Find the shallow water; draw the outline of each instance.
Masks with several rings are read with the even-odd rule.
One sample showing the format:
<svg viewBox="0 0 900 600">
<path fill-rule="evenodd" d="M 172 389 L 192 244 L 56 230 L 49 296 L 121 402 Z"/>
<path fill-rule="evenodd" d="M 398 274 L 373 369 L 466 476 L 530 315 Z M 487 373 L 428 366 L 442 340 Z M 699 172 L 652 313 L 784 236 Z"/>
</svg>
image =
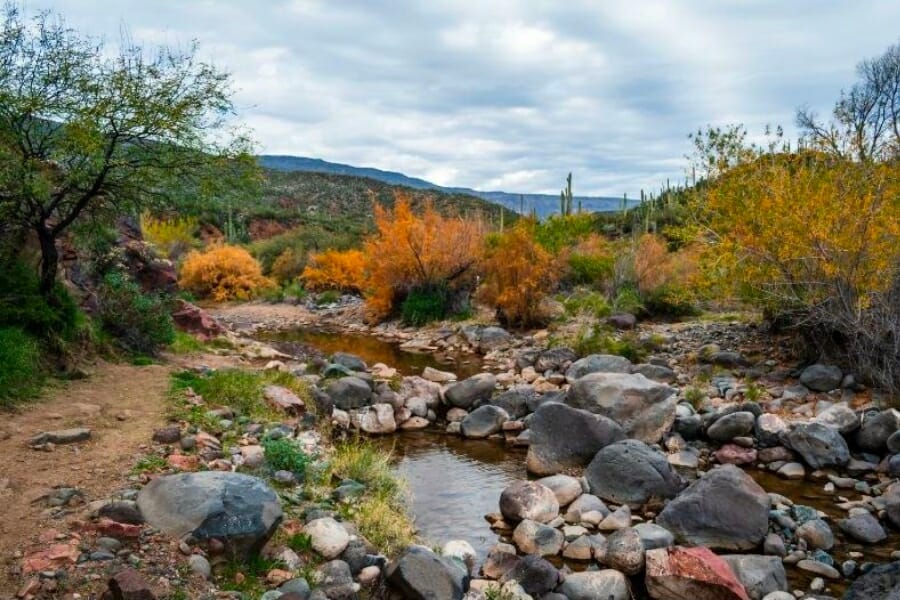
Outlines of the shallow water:
<svg viewBox="0 0 900 600">
<path fill-rule="evenodd" d="M 378 442 L 387 448 L 392 448 L 398 460 L 397 469 L 408 481 L 410 492 L 410 508 L 421 538 L 427 543 L 440 545 L 449 540 L 460 539 L 468 541 L 475 548 L 480 561 L 498 539 L 484 518 L 486 514 L 499 511 L 499 494 L 513 481 L 527 477 L 524 460 L 524 450 L 507 448 L 502 442 L 486 440 L 465 440 L 456 436 L 433 432 L 405 432 L 389 437 L 379 438 Z"/>
<path fill-rule="evenodd" d="M 367 334 L 359 333 L 337 333 L 313 328 L 300 328 L 296 329 L 257 334 L 259 339 L 273 343 L 277 347 L 289 353 L 302 347 L 313 348 L 327 357 L 336 352 L 347 352 L 359 355 L 369 366 L 380 362 L 397 369 L 403 375 L 418 375 L 427 367 L 455 372 L 460 379 L 481 372 L 482 362 L 480 356 L 471 354 L 440 356 L 424 353 L 416 353 L 403 350 L 398 342 L 386 341 Z"/>
</svg>

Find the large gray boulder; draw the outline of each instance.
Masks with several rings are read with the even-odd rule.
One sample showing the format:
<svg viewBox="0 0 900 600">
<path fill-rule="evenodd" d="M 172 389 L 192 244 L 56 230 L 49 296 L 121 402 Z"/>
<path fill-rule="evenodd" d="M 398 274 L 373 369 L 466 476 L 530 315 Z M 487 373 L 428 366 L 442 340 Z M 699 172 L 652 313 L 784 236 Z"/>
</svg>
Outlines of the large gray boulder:
<svg viewBox="0 0 900 600">
<path fill-rule="evenodd" d="M 869 414 L 865 416 L 860 427 L 855 436 L 855 443 L 861 449 L 868 452 L 879 454 L 884 453 L 887 449 L 887 440 L 900 429 L 900 412 L 895 409 L 887 409 L 877 413 Z"/>
<path fill-rule="evenodd" d="M 673 424 L 675 417 L 676 395 L 673 389 L 665 385 L 652 381 L 639 374 L 613 373 L 591 373 L 577 380 L 571 385 L 566 398 L 566 403 L 573 407 L 583 409 L 610 418 L 621 426 L 628 437 L 632 437 L 648 443 L 658 442 L 662 436 Z"/>
<path fill-rule="evenodd" d="M 342 352 L 337 352 L 332 355 L 331 359 L 331 363 L 340 365 L 352 371 L 360 372 L 364 372 L 368 369 L 366 363 L 358 356 L 350 353 Z"/>
<path fill-rule="evenodd" d="M 839 367 L 831 365 L 814 364 L 807 367 L 801 372 L 800 379 L 801 383 L 811 390 L 819 392 L 827 392 L 835 389 L 839 387 L 843 378 L 843 373 Z"/>
<path fill-rule="evenodd" d="M 845 440 L 838 430 L 816 422 L 802 423 L 795 425 L 793 429 L 783 435 L 783 441 L 786 446 L 801 455 L 808 465 L 815 469 L 819 469 L 832 466 L 842 466 L 847 464 L 850 459 L 849 449 Z"/>
<path fill-rule="evenodd" d="M 725 550 L 748 550 L 757 546 L 767 533 L 769 501 L 767 493 L 744 471 L 733 465 L 724 465 L 708 472 L 669 502 L 656 519 L 657 524 L 672 532 L 680 543 L 692 546 L 707 546 L 711 548 Z"/>
<path fill-rule="evenodd" d="M 590 462 L 599 450 L 612 443 L 625 438 L 625 434 L 620 426 L 609 418 L 555 402 L 550 402 L 540 406 L 532 416 L 530 424 L 530 443 L 526 459 L 526 465 L 529 472 L 539 475 L 549 475 L 558 473 L 566 469 L 582 467 Z"/>
<path fill-rule="evenodd" d="M 475 404 L 479 402 L 488 400 L 491 396 L 496 385 L 496 380 L 495 376 L 489 373 L 480 373 L 466 379 L 450 386 L 445 393 L 445 400 L 451 406 L 465 409 L 469 409 Z"/>
<path fill-rule="evenodd" d="M 675 497 L 682 487 L 682 480 L 674 471 L 665 456 L 639 440 L 627 439 L 607 446 L 598 452 L 587 468 L 585 474 L 591 493 L 605 500 L 618 504 L 627 504 L 633 508 L 638 508 L 652 499 L 662 500 Z"/>
<path fill-rule="evenodd" d="M 344 410 L 348 410 L 370 405 L 372 402 L 372 390 L 369 384 L 364 380 L 358 377 L 352 376 L 345 376 L 330 383 L 327 387 L 325 391 L 336 407 Z"/>
<path fill-rule="evenodd" d="M 189 535 L 198 540 L 209 540 L 215 538 L 225 543 L 227 549 L 235 558 L 244 558 L 260 550 L 274 532 L 282 519 L 282 510 L 277 494 L 260 478 L 232 472 L 207 471 L 163 476 L 153 480 L 140 491 L 137 501 L 140 511 L 149 525 L 176 539 Z"/>
<path fill-rule="evenodd" d="M 597 571 L 586 571 L 567 574 L 563 583 L 559 586 L 558 591 L 570 600 L 628 600 L 632 597 L 627 578 L 622 572 L 612 569 L 605 569 Z"/>
<path fill-rule="evenodd" d="M 754 430 L 756 418 L 753 413 L 745 411 L 737 411 L 720 417 L 709 426 L 707 430 L 707 437 L 714 441 L 722 443 L 727 442 L 737 437 L 750 435 Z"/>
<path fill-rule="evenodd" d="M 736 555 L 725 555 L 721 557 L 728 563 L 747 593 L 751 600 L 761 600 L 767 595 L 773 592 L 780 591 L 787 592 L 789 588 L 784 567 L 780 557 L 751 554 L 738 554 Z"/>
<path fill-rule="evenodd" d="M 514 581 L 518 583 L 527 594 L 534 596 L 542 596 L 550 592 L 557 586 L 560 576 L 559 572 L 556 567 L 540 556 L 532 554 L 523 557 L 508 571 L 503 576 L 500 582 Z"/>
<path fill-rule="evenodd" d="M 388 583 L 402 594 L 402 597 L 411 600 L 461 600 L 468 590 L 469 576 L 465 566 L 457 560 L 439 555 L 422 546 L 411 546 L 407 550 L 388 566 L 386 574 Z"/>
<path fill-rule="evenodd" d="M 617 355 L 593 354 L 584 357 L 572 363 L 566 372 L 566 380 L 571 383 L 591 373 L 630 373 L 633 365 L 628 359 Z"/>
<path fill-rule="evenodd" d="M 504 423 L 509 420 L 509 416 L 505 410 L 497 406 L 488 404 L 481 406 L 470 413 L 464 418 L 460 424 L 460 431 L 464 437 L 476 439 L 485 438 L 500 431 Z"/>
<path fill-rule="evenodd" d="M 842 600 L 897 600 L 900 596 L 900 561 L 881 565 L 875 567 L 854 581 L 845 594 Z"/>
<path fill-rule="evenodd" d="M 538 399 L 538 395 L 533 386 L 529 385 L 518 385 L 490 399 L 489 403 L 506 411 L 510 419 L 520 419 L 526 416 L 530 412 L 529 405 L 533 405 Z"/>
</svg>

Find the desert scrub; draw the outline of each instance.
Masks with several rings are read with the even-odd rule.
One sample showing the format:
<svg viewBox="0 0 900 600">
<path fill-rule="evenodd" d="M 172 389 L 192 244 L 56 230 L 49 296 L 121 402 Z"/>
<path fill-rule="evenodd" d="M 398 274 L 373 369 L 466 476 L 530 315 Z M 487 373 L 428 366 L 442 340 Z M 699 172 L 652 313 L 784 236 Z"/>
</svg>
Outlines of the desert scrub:
<svg viewBox="0 0 900 600">
<path fill-rule="evenodd" d="M 168 464 L 165 458 L 161 456 L 153 454 L 142 457 L 132 468 L 132 474 L 139 474 L 151 472 L 158 472 L 167 468 Z"/>
<path fill-rule="evenodd" d="M 407 490 L 405 482 L 396 474 L 392 464 L 392 452 L 381 449 L 361 438 L 336 445 L 331 457 L 330 466 L 332 477 L 340 479 L 352 479 L 366 485 L 366 492 L 358 500 L 340 506 L 340 511 L 345 518 L 356 523 L 362 535 L 389 557 L 393 556 L 413 542 L 415 531 L 407 512 Z"/>
<path fill-rule="evenodd" d="M 582 357 L 592 354 L 610 354 L 625 357 L 633 363 L 639 363 L 646 359 L 648 352 L 646 347 L 632 334 L 622 334 L 619 338 L 604 327 L 594 327 L 580 332 L 572 344 L 573 350 Z"/>
<path fill-rule="evenodd" d="M 562 302 L 566 313 L 569 317 L 585 315 L 600 319 L 607 316 L 612 312 L 608 302 L 603 294 L 597 292 L 589 291 L 587 292 L 576 292 L 565 298 Z"/>
<path fill-rule="evenodd" d="M 206 375 L 185 371 L 173 374 L 170 394 L 175 404 L 174 417 L 186 420 L 196 425 L 211 425 L 203 419 L 207 411 L 216 406 L 227 406 L 241 415 L 257 421 L 281 421 L 286 413 L 270 405 L 263 396 L 264 387 L 271 384 L 282 386 L 290 390 L 306 402 L 308 409 L 313 407 L 311 390 L 306 382 L 288 373 L 273 370 L 267 371 L 259 371 L 235 369 L 220 369 Z M 184 402 L 184 392 L 189 388 L 204 398 L 205 406 L 194 407 Z"/>
<path fill-rule="evenodd" d="M 0 408 L 9 408 L 16 404 L 33 397 L 39 392 L 43 378 L 43 371 L 41 363 L 41 352 L 39 343 L 20 328 L 14 327 L 0 328 Z"/>
<path fill-rule="evenodd" d="M 264 451 L 266 461 L 274 471 L 288 471 L 294 473 L 300 481 L 305 477 L 306 470 L 310 462 L 310 457 L 299 448 L 292 440 L 284 438 L 272 440 L 267 440 L 263 442 Z"/>
</svg>

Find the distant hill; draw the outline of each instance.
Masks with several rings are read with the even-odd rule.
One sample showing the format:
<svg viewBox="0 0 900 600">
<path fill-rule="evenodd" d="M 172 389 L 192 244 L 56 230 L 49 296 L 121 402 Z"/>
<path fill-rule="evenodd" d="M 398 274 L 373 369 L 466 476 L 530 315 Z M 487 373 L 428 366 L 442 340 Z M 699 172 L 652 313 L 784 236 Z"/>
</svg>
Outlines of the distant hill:
<svg viewBox="0 0 900 600">
<path fill-rule="evenodd" d="M 524 212 L 530 214 L 534 208 L 539 217 L 545 217 L 559 211 L 559 196 L 549 194 L 524 194 L 499 191 L 480 191 L 467 188 L 440 186 L 422 179 L 410 177 L 402 173 L 329 162 L 324 160 L 304 157 L 273 155 L 262 155 L 257 158 L 261 166 L 276 171 L 321 173 L 362 177 L 394 185 L 398 185 L 420 190 L 431 190 L 477 197 L 518 212 L 524 207 Z M 614 197 L 575 196 L 575 206 L 580 202 L 583 210 L 589 212 L 612 212 L 621 210 L 623 199 Z M 639 202 L 629 199 L 628 207 L 635 206 Z"/>
</svg>

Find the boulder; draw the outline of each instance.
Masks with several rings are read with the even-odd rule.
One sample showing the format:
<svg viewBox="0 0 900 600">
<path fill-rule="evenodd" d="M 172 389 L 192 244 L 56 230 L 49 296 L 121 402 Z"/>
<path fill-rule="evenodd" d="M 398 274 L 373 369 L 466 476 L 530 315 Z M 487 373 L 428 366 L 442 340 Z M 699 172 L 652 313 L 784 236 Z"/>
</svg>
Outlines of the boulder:
<svg viewBox="0 0 900 600">
<path fill-rule="evenodd" d="M 814 364 L 805 368 L 801 373 L 800 378 L 800 382 L 805 386 L 811 390 L 819 392 L 826 392 L 839 388 L 843 377 L 843 373 L 839 367 L 831 365 Z"/>
<path fill-rule="evenodd" d="M 548 371 L 560 372 L 568 365 L 578 359 L 577 353 L 569 347 L 556 347 L 544 351 L 539 354 L 536 359 L 533 366 L 538 373 L 542 374 Z"/>
<path fill-rule="evenodd" d="M 367 369 L 367 365 L 359 356 L 344 352 L 335 352 L 331 358 L 331 363 L 343 366 L 351 371 L 360 372 L 365 372 Z"/>
<path fill-rule="evenodd" d="M 510 418 L 506 411 L 500 407 L 489 404 L 480 407 L 469 413 L 460 423 L 460 432 L 464 437 L 476 439 L 485 438 L 493 434 L 500 432 L 504 423 Z"/>
<path fill-rule="evenodd" d="M 482 572 L 485 577 L 498 580 L 502 578 L 505 574 L 515 567 L 521 559 L 517 556 L 515 547 L 510 544 L 500 543 L 496 543 L 488 552 L 482 565 Z"/>
<path fill-rule="evenodd" d="M 520 419 L 526 416 L 530 412 L 529 405 L 534 403 L 538 399 L 538 394 L 531 385 L 520 385 L 512 388 L 490 399 L 489 403 L 506 411 L 510 419 Z"/>
<path fill-rule="evenodd" d="M 838 525 L 843 532 L 851 538 L 857 541 L 868 544 L 874 544 L 883 541 L 887 538 L 887 534 L 876 517 L 867 512 L 859 512 L 839 521 Z"/>
<path fill-rule="evenodd" d="M 633 527 L 626 527 L 611 534 L 607 539 L 607 545 L 606 564 L 630 576 L 638 574 L 644 568 L 644 555 L 645 551 L 640 534 Z"/>
<path fill-rule="evenodd" d="M 330 560 L 339 556 L 347 547 L 350 541 L 350 536 L 344 527 L 330 516 L 312 520 L 304 526 L 304 531 L 310 538 L 312 547 L 325 558 Z"/>
<path fill-rule="evenodd" d="M 466 379 L 450 386 L 445 393 L 445 400 L 451 406 L 467 409 L 469 409 L 478 402 L 485 401 L 490 398 L 496 386 L 496 377 L 489 373 L 480 373 Z"/>
<path fill-rule="evenodd" d="M 205 310 L 182 299 L 177 299 L 175 308 L 171 314 L 174 323 L 178 329 L 193 334 L 206 342 L 226 333 L 225 329 Z"/>
<path fill-rule="evenodd" d="M 571 383 L 591 373 L 622 373 L 626 374 L 631 372 L 632 364 L 629 360 L 623 357 L 615 355 L 593 354 L 584 357 L 572 363 L 565 373 L 567 381 Z"/>
<path fill-rule="evenodd" d="M 624 439 L 625 435 L 620 426 L 609 418 L 555 402 L 549 402 L 541 405 L 531 417 L 530 428 L 530 443 L 526 459 L 526 465 L 529 472 L 539 475 L 551 475 L 569 468 L 583 467 L 589 463 L 599 450 L 612 443 Z"/>
<path fill-rule="evenodd" d="M 852 433 L 858 429 L 860 425 L 860 420 L 856 412 L 844 403 L 839 403 L 831 406 L 824 410 L 815 417 L 814 421 L 838 430 L 842 434 L 846 435 Z"/>
<path fill-rule="evenodd" d="M 161 476 L 151 481 L 139 492 L 137 504 L 147 523 L 176 540 L 188 535 L 198 540 L 217 539 L 225 543 L 226 548 L 233 556 L 243 558 L 259 551 L 276 529 L 282 518 L 282 510 L 277 494 L 260 478 L 232 472 L 208 471 Z"/>
<path fill-rule="evenodd" d="M 604 569 L 596 571 L 586 571 L 567 574 L 564 581 L 557 590 L 569 600 L 630 600 L 632 597 L 628 581 L 624 574 L 614 569 Z"/>
<path fill-rule="evenodd" d="M 777 415 L 772 413 L 765 413 L 756 418 L 755 433 L 759 446 L 766 448 L 779 446 L 781 436 L 789 430 L 787 423 Z"/>
<path fill-rule="evenodd" d="M 384 403 L 377 403 L 370 406 L 351 411 L 350 416 L 352 425 L 365 433 L 374 434 L 388 434 L 397 431 L 397 425 L 394 415 L 394 409 L 390 404 Z"/>
<path fill-rule="evenodd" d="M 769 556 L 748 554 L 746 555 L 727 555 L 720 557 L 728 563 L 742 585 L 751 600 L 761 600 L 770 593 L 778 591 L 787 592 L 789 588 L 785 570 L 781 559 L 776 556 Z"/>
<path fill-rule="evenodd" d="M 846 442 L 842 435 L 835 429 L 816 422 L 796 424 L 791 431 L 784 434 L 783 441 L 786 446 L 801 455 L 807 464 L 815 469 L 819 469 L 832 466 L 842 466 L 847 464 L 850 459 L 849 450 Z"/>
<path fill-rule="evenodd" d="M 282 386 L 272 385 L 266 385 L 263 389 L 263 396 L 268 402 L 277 408 L 297 414 L 302 413 L 305 409 L 305 402 L 301 399 L 292 391 Z"/>
<path fill-rule="evenodd" d="M 682 487 L 682 480 L 675 472 L 664 455 L 638 440 L 628 439 L 607 446 L 598 452 L 587 468 L 585 474 L 591 493 L 605 500 L 618 504 L 627 504 L 633 508 L 638 508 L 652 499 L 661 500 L 675 497 Z"/>
<path fill-rule="evenodd" d="M 555 556 L 561 551 L 564 541 L 564 534 L 559 530 L 529 519 L 525 519 L 518 524 L 514 530 L 512 538 L 517 548 L 524 554 L 536 554 L 542 556 Z"/>
<path fill-rule="evenodd" d="M 627 437 L 632 437 L 647 443 L 657 443 L 662 436 L 673 424 L 675 417 L 676 396 L 673 389 L 665 385 L 654 382 L 639 374 L 611 373 L 592 373 L 578 379 L 570 387 L 566 399 L 568 405 L 610 418 L 621 426 Z"/>
<path fill-rule="evenodd" d="M 757 546 L 767 533 L 769 501 L 767 493 L 748 475 L 738 467 L 731 465 L 724 465 L 709 471 L 670 501 L 656 519 L 657 524 L 671 531 L 680 543 L 695 546 L 707 546 L 724 550 L 748 550 Z"/>
<path fill-rule="evenodd" d="M 618 313 L 609 316 L 606 320 L 607 324 L 608 324 L 616 329 L 623 330 L 629 330 L 634 329 L 637 323 L 637 319 L 635 315 L 628 313 Z"/>
<path fill-rule="evenodd" d="M 499 503 L 500 511 L 506 520 L 514 523 L 526 519 L 544 523 L 551 521 L 559 515 L 559 504 L 553 491 L 542 484 L 532 481 L 518 481 L 509 485 L 501 494 Z"/>
<path fill-rule="evenodd" d="M 674 537 L 671 532 L 660 526 L 653 523 L 640 523 L 634 526 L 634 530 L 637 531 L 646 550 L 669 547 L 675 545 Z"/>
<path fill-rule="evenodd" d="M 707 430 L 707 437 L 712 440 L 721 443 L 730 441 L 736 437 L 746 436 L 752 433 L 754 430 L 756 418 L 753 413 L 744 411 L 739 411 L 722 416 L 710 425 Z"/>
<path fill-rule="evenodd" d="M 581 496 L 583 492 L 581 481 L 574 477 L 560 474 L 541 478 L 537 482 L 551 489 L 555 495 L 560 506 L 567 506 Z"/>
<path fill-rule="evenodd" d="M 645 555 L 646 567 L 645 581 L 649 596 L 655 600 L 750 600 L 743 586 L 728 563 L 707 548 L 701 547 L 688 548 L 680 547 L 648 550 Z"/>
<path fill-rule="evenodd" d="M 875 414 L 869 414 L 863 420 L 860 427 L 855 436 L 855 443 L 861 450 L 877 454 L 883 454 L 887 449 L 887 440 L 900 429 L 900 412 L 895 409 L 887 409 Z"/>
<path fill-rule="evenodd" d="M 325 390 L 335 407 L 345 411 L 369 405 L 372 401 L 372 389 L 366 381 L 358 377 L 352 376 L 345 376 L 330 383 Z"/>
<path fill-rule="evenodd" d="M 503 583 L 510 581 L 516 581 L 528 595 L 539 597 L 550 592 L 557 586 L 560 576 L 556 567 L 538 555 L 528 555 L 521 558 L 513 568 L 506 572 L 500 580 Z"/>
<path fill-rule="evenodd" d="M 388 566 L 386 573 L 388 583 L 400 592 L 403 598 L 411 600 L 462 600 L 469 586 L 469 576 L 462 564 L 454 559 L 437 555 L 429 549 L 421 546 L 411 546 Z"/>
<path fill-rule="evenodd" d="M 900 560 L 892 563 L 876 566 L 854 581 L 844 595 L 842 600 L 895 600 L 900 597 Z"/>
</svg>

